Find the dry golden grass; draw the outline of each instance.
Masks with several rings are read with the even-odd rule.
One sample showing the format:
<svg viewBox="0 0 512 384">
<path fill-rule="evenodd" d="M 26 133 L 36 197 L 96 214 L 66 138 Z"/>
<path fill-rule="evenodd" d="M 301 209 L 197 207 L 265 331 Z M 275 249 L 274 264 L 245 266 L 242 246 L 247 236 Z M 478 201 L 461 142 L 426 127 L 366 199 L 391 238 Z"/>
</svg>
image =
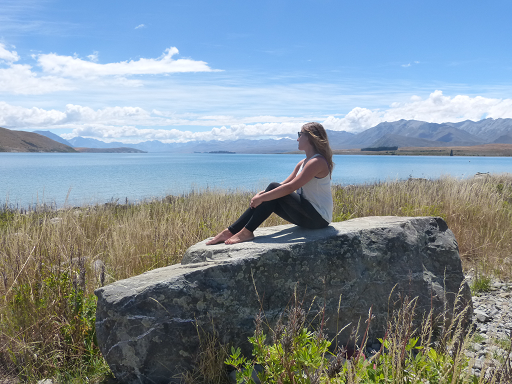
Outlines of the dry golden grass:
<svg viewBox="0 0 512 384">
<path fill-rule="evenodd" d="M 2 245 L 0 252 L 0 271 L 2 271 L 4 290 L 9 291 L 13 285 L 34 281 L 38 274 L 50 273 L 54 268 L 75 270 L 79 261 L 83 263 L 86 270 L 85 284 L 87 293 L 98 287 L 94 272 L 95 261 L 100 260 L 106 267 L 106 280 L 111 281 L 126 278 L 148 270 L 180 262 L 183 253 L 191 245 L 219 231 L 236 218 L 249 204 L 250 194 L 228 194 L 221 192 L 205 192 L 181 197 L 169 197 L 163 200 L 134 205 L 120 205 L 114 204 L 69 210 L 32 212 L 25 214 L 15 211 L 5 211 L 0 230 Z M 274 225 L 281 219 L 271 218 L 267 224 Z"/>
<path fill-rule="evenodd" d="M 178 263 L 186 249 L 197 242 L 214 235 L 236 219 L 249 203 L 251 194 L 206 191 L 135 205 L 121 205 L 113 204 L 56 211 L 44 210 L 24 213 L 6 208 L 0 211 L 0 289 L 2 293 L 0 304 L 0 368 L 13 372 L 25 371 L 26 375 L 44 375 L 81 364 L 96 356 L 89 342 L 94 322 L 92 295 L 94 289 L 103 284 L 135 275 L 151 269 Z M 498 176 L 460 180 L 449 178 L 434 181 L 415 180 L 346 187 L 333 186 L 335 206 L 334 221 L 373 215 L 423 216 L 442 216 L 458 240 L 464 269 L 476 267 L 482 272 L 508 278 L 512 272 L 512 175 Z M 263 224 L 269 226 L 285 223 L 279 218 L 273 216 Z"/>
<path fill-rule="evenodd" d="M 457 239 L 464 269 L 478 268 L 486 273 L 508 278 L 512 275 L 512 174 L 485 176 L 462 180 L 447 177 L 439 180 L 412 180 L 400 182 L 392 182 L 366 186 L 334 187 L 335 211 L 333 217 L 337 220 L 357 217 L 386 215 L 407 216 L 440 216 L 444 218 Z"/>
<path fill-rule="evenodd" d="M 60 370 L 80 369 L 82 365 L 98 356 L 98 352 L 92 344 L 94 325 L 94 289 L 104 284 L 136 275 L 148 270 L 180 262 L 183 253 L 189 246 L 222 230 L 248 206 L 252 194 L 203 191 L 179 197 L 170 196 L 162 200 L 133 205 L 108 204 L 99 206 L 56 211 L 43 209 L 27 213 L 5 209 L 0 212 L 0 289 L 3 297 L 0 303 L 0 375 L 5 371 L 30 377 L 43 377 Z M 284 223 L 281 219 L 273 217 L 265 224 L 274 225 Z"/>
</svg>

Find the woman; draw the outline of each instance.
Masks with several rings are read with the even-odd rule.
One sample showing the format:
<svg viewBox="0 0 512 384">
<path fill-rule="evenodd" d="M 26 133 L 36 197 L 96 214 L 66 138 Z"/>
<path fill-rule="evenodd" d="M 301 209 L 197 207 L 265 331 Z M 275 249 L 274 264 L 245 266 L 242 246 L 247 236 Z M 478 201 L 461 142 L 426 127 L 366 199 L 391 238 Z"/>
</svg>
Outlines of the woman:
<svg viewBox="0 0 512 384">
<path fill-rule="evenodd" d="M 258 192 L 251 200 L 250 206 L 237 221 L 210 240 L 205 244 L 210 245 L 221 243 L 232 244 L 252 240 L 254 236 L 253 232 L 260 224 L 274 212 L 285 220 L 302 227 L 312 229 L 324 228 L 331 222 L 333 206 L 331 188 L 331 176 L 333 167 L 332 154 L 326 132 L 321 124 L 313 122 L 303 125 L 298 135 L 298 149 L 306 151 L 306 159 L 300 161 L 288 178 L 281 183 L 271 183 L 265 191 Z"/>
</svg>

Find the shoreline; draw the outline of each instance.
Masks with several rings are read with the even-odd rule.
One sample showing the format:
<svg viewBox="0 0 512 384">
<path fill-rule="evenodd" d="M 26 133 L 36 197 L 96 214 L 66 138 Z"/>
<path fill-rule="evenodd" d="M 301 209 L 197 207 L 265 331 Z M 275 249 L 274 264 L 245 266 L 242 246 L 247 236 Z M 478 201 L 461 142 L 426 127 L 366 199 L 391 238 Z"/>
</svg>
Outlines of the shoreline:
<svg viewBox="0 0 512 384">
<path fill-rule="evenodd" d="M 178 199 L 207 193 L 234 194 L 253 194 L 257 192 L 257 187 L 254 191 L 244 190 L 218 188 L 220 189 L 205 188 L 204 190 L 200 189 L 192 189 L 188 192 L 176 194 L 170 194 L 163 196 L 156 196 L 138 199 L 118 198 L 111 198 L 101 202 L 99 201 L 87 203 L 73 204 L 66 203 L 60 206 L 55 201 L 46 203 L 47 202 L 34 203 L 27 206 L 21 206 L 17 203 L 11 203 L 0 200 L 0 214 L 3 212 L 17 212 L 23 214 L 27 214 L 35 212 L 54 212 L 76 210 L 85 210 L 96 209 L 99 207 L 121 207 L 138 206 L 155 203 L 165 202 L 171 202 Z M 445 176 L 441 176 L 436 178 L 418 178 L 409 176 L 409 178 L 380 181 L 375 181 L 368 183 L 350 184 L 332 183 L 331 188 L 350 188 L 376 185 L 391 182 L 396 182 L 400 183 L 417 180 L 426 181 L 437 181 Z M 475 178 L 490 177 L 504 175 L 501 173 L 482 173 L 478 172 L 471 177 Z M 465 179 L 457 179 L 456 177 L 450 176 L 460 181 Z"/>
<path fill-rule="evenodd" d="M 486 145 L 468 146 L 455 146 L 451 147 L 447 146 L 443 147 L 401 147 L 396 150 L 384 151 L 362 151 L 359 149 L 333 150 L 333 155 L 374 155 L 403 156 L 446 156 L 450 157 L 450 153 L 453 153 L 453 156 L 458 156 L 473 157 L 477 156 L 488 157 L 512 157 L 512 144 L 484 144 Z"/>
</svg>

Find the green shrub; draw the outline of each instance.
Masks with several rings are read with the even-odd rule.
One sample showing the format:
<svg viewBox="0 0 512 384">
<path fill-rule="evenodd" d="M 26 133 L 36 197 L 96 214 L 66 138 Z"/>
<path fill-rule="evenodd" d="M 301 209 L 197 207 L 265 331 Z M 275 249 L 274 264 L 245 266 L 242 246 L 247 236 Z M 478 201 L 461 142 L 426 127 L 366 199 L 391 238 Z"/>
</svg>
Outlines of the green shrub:
<svg viewBox="0 0 512 384">
<path fill-rule="evenodd" d="M 492 280 L 491 277 L 482 274 L 477 272 L 470 286 L 473 295 L 477 295 L 481 293 L 489 292 L 491 288 L 491 284 Z"/>
<path fill-rule="evenodd" d="M 61 371 L 66 371 L 69 377 L 75 369 L 82 370 L 97 360 L 102 358 L 96 342 L 95 329 L 96 296 L 85 293 L 79 282 L 80 277 L 79 273 L 72 278 L 68 272 L 57 272 L 41 278 L 40 282 L 34 284 L 27 282 L 13 287 L 13 294 L 11 299 L 7 304 L 7 310 L 11 315 L 11 323 L 2 323 L 1 330 L 4 341 L 8 347 L 0 353 L 8 353 L 17 367 L 17 375 L 27 380 L 36 378 L 56 375 Z"/>
</svg>

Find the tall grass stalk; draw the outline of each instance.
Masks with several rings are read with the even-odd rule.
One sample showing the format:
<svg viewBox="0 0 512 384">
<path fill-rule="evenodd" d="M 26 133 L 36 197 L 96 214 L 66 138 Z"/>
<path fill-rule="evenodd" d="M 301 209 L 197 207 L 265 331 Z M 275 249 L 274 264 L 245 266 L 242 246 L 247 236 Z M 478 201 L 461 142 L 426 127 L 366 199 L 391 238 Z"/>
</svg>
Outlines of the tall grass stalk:
<svg viewBox="0 0 512 384">
<path fill-rule="evenodd" d="M 136 275 L 151 269 L 178 263 L 188 247 L 219 232 L 232 222 L 247 208 L 252 194 L 207 190 L 134 205 L 111 203 L 103 205 L 56 210 L 44 206 L 27 212 L 4 207 L 0 209 L 0 288 L 2 295 L 0 302 L 0 372 L 31 378 L 54 376 L 62 372 L 83 374 L 84 366 L 93 365 L 98 372 L 98 351 L 94 341 L 94 289 L 104 284 Z M 432 215 L 444 217 L 458 241 L 465 270 L 478 266 L 481 273 L 509 277 L 511 272 L 512 226 L 512 176 L 503 175 L 479 179 L 459 180 L 448 178 L 433 181 L 415 180 L 346 187 L 334 186 L 334 221 L 373 215 L 423 216 Z M 286 223 L 278 217 L 273 216 L 263 224 L 268 226 Z"/>
<path fill-rule="evenodd" d="M 464 268 L 478 267 L 482 273 L 499 275 L 503 277 L 510 277 L 512 270 L 512 174 L 507 174 L 460 180 L 445 176 L 438 180 L 412 180 L 400 182 L 389 182 L 364 186 L 334 187 L 335 210 L 334 221 L 338 221 L 356 217 L 390 215 L 403 216 L 440 216 L 444 218 L 457 239 Z"/>
</svg>

